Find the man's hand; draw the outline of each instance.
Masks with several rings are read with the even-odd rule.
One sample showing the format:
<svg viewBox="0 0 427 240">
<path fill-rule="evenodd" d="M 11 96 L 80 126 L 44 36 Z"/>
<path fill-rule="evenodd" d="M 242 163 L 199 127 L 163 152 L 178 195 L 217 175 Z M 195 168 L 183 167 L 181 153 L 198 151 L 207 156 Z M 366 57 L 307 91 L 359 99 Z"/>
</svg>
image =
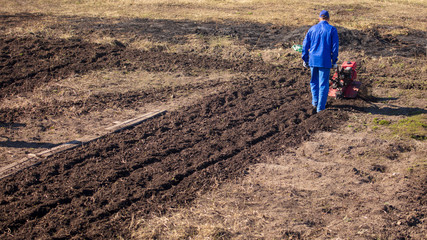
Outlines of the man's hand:
<svg viewBox="0 0 427 240">
<path fill-rule="evenodd" d="M 309 68 L 309 66 L 307 62 L 303 62 L 304 69 L 305 68 Z"/>
<path fill-rule="evenodd" d="M 337 69 L 338 65 L 337 64 L 333 64 L 332 68 L 335 69 Z"/>
</svg>

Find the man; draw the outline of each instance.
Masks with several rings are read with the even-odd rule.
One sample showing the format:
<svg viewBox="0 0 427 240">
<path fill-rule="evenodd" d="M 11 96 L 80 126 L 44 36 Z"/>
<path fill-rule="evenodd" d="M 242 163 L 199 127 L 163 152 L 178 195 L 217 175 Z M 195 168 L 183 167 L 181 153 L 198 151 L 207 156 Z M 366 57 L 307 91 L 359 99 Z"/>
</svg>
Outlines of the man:
<svg viewBox="0 0 427 240">
<path fill-rule="evenodd" d="M 310 83 L 312 95 L 312 103 L 317 113 L 325 109 L 329 88 L 329 79 L 330 69 L 338 67 L 337 66 L 339 42 L 337 29 L 329 24 L 329 14 L 327 10 L 322 10 L 319 15 L 319 23 L 311 27 L 308 31 L 303 42 L 302 54 L 303 64 L 306 68 L 310 67 L 311 71 L 311 79 Z"/>
</svg>

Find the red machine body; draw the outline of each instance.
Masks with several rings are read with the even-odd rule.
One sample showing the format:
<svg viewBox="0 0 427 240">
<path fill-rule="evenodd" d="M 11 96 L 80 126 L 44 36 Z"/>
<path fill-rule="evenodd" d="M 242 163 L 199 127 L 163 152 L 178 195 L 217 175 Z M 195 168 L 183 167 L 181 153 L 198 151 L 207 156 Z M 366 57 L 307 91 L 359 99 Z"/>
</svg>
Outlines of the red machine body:
<svg viewBox="0 0 427 240">
<path fill-rule="evenodd" d="M 330 86 L 328 96 L 332 97 L 341 98 L 356 98 L 362 82 L 355 81 L 357 77 L 356 66 L 356 62 L 349 61 L 345 62 L 341 65 L 341 69 L 337 68 L 335 73 L 330 81 Z"/>
</svg>

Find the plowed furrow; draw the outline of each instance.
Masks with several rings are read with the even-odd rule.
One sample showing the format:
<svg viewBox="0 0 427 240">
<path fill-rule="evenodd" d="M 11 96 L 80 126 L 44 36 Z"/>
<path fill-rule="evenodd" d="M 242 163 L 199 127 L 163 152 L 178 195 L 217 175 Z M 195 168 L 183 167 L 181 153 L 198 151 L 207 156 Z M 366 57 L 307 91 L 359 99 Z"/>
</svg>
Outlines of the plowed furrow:
<svg viewBox="0 0 427 240">
<path fill-rule="evenodd" d="M 229 91 L 207 97 L 200 103 L 146 122 L 133 129 L 111 135 L 82 147 L 59 154 L 36 167 L 22 171 L 15 175 L 0 181 L 3 191 L 0 210 L 3 217 L 0 226 L 2 236 L 13 238 L 6 233 L 10 230 L 15 237 L 26 236 L 28 227 L 43 224 L 44 228 L 34 227 L 29 236 L 38 236 L 43 233 L 53 237 L 68 237 L 76 235 L 82 237 L 96 238 L 111 237 L 119 232 L 126 235 L 125 226 L 131 214 L 142 216 L 152 213 L 161 213 L 172 207 L 192 201 L 198 191 L 208 189 L 215 183 L 226 179 L 239 177 L 249 164 L 266 154 L 277 153 L 289 146 L 297 144 L 319 129 L 326 130 L 344 116 L 331 112 L 315 115 L 310 115 L 311 108 L 308 98 L 308 87 L 297 92 L 287 87 L 298 83 L 292 80 L 285 89 L 265 79 L 239 81 L 239 89 L 232 86 Z M 54 202 L 57 199 L 71 199 L 71 201 Z M 29 204 L 34 204 L 31 211 L 26 210 Z M 95 233 L 89 229 L 100 229 Z M 326 125 L 322 118 L 328 118 Z"/>
</svg>

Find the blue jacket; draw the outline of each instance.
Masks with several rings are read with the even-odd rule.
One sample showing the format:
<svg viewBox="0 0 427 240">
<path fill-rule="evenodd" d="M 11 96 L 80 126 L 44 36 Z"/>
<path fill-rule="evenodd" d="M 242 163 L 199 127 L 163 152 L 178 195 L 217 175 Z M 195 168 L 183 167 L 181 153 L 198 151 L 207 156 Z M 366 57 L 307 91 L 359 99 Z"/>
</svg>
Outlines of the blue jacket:
<svg viewBox="0 0 427 240">
<path fill-rule="evenodd" d="M 322 21 L 317 24 L 311 27 L 308 31 L 303 42 L 302 55 L 303 61 L 308 62 L 310 67 L 318 67 L 331 68 L 333 64 L 336 64 L 338 57 L 339 41 L 338 36 L 337 29 L 331 25 L 326 21 Z"/>
</svg>

